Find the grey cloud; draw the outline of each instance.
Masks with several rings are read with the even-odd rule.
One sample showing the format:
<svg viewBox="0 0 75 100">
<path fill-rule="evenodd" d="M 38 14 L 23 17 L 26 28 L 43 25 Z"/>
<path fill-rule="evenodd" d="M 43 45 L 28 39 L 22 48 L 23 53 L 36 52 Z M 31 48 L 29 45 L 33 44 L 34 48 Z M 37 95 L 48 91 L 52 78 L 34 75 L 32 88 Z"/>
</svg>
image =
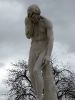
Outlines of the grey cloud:
<svg viewBox="0 0 75 100">
<path fill-rule="evenodd" d="M 0 68 L 5 66 L 6 65 L 2 62 L 0 62 Z"/>
<path fill-rule="evenodd" d="M 46 16 L 47 17 L 52 20 L 53 24 L 54 30 L 55 41 L 59 41 L 57 42 L 68 44 L 70 46 L 70 50 L 73 51 L 75 50 L 75 46 L 74 42 L 75 42 L 74 36 L 75 38 L 74 31 L 75 33 L 74 25 L 75 27 L 75 23 L 74 19 L 75 19 L 74 7 L 75 9 L 74 4 L 75 4 L 74 0 L 71 3 L 71 0 L 67 1 L 69 0 L 57 0 L 59 1 L 49 0 L 51 1 L 47 0 L 42 2 L 41 0 L 1 0 L 0 2 L 2 3 L 0 11 L 0 42 L 0 59 L 5 59 L 13 56 L 24 55 L 22 56 L 28 55 L 29 47 L 30 42 L 28 41 L 27 40 L 24 33 L 25 30 L 24 21 L 26 14 L 27 7 L 31 4 L 34 3 L 38 4 L 42 11 L 42 14 Z"/>
<path fill-rule="evenodd" d="M 25 29 L 24 24 L 25 14 L 26 13 L 22 12 L 24 10 L 22 7 L 21 6 L 20 4 L 15 4 L 20 6 L 17 7 L 14 6 L 16 5 L 9 2 L 7 3 L 2 1 L 2 4 L 4 4 L 2 8 L 2 12 L 1 11 L 0 9 L 0 14 L 2 13 L 2 15 L 0 17 L 0 23 L 1 21 L 0 25 L 1 29 L 0 27 L 0 58 L 1 60 L 11 58 L 13 56 L 17 56 L 22 54 L 22 56 L 25 52 L 25 50 L 29 42 L 27 44 L 26 41 L 27 41 L 25 37 Z M 23 10 L 21 11 L 17 11 L 20 10 L 22 9 L 23 9 Z M 11 6 L 13 5 L 14 7 Z M 16 14 L 17 12 L 17 16 Z"/>
<path fill-rule="evenodd" d="M 74 42 L 75 44 L 75 38 L 74 40 L 75 34 L 75 27 L 74 29 L 75 23 L 75 9 L 74 11 L 75 7 L 75 2 L 74 0 L 70 1 L 72 0 L 67 1 L 69 0 L 64 1 L 66 0 L 55 0 L 57 1 L 53 0 L 45 0 L 47 1 L 43 0 L 45 1 L 39 0 L 34 1 L 36 0 L 19 0 L 20 3 L 27 9 L 27 8 L 29 5 L 34 3 L 35 5 L 35 3 L 38 4 L 42 11 L 42 14 L 49 18 L 51 20 L 52 20 L 54 28 L 54 32 L 55 40 L 56 41 L 63 43 L 64 43 L 70 46 L 70 50 L 71 52 L 75 52 L 75 46 Z"/>
<path fill-rule="evenodd" d="M 59 44 L 63 43 L 66 44 L 70 46 L 70 51 L 75 51 L 75 38 L 74 40 L 75 34 L 74 35 L 75 29 L 75 27 L 74 29 L 75 23 L 75 10 L 74 12 L 75 6 L 75 1 L 73 0 L 40 0 L 0 0 L 0 68 L 4 67 L 6 62 L 11 59 L 16 58 L 23 58 L 28 57 L 30 44 L 30 41 L 26 39 L 25 34 L 25 30 L 24 21 L 26 14 L 27 7 L 31 4 L 34 3 L 38 4 L 42 11 L 42 15 L 44 15 L 49 18 L 52 22 L 53 23 L 54 31 L 55 41 L 57 41 L 61 43 Z M 0 85 L 0 100 L 5 100 L 5 96 L 2 96 L 2 93 L 6 93 L 8 91 L 4 86 Z M 60 49 L 62 49 L 61 47 Z M 64 48 L 64 45 L 63 46 Z"/>
<path fill-rule="evenodd" d="M 6 84 L 0 84 L 0 100 L 8 100 L 8 96 L 7 95 L 9 89 L 7 87 L 6 89 Z"/>
<path fill-rule="evenodd" d="M 30 44 L 30 41 L 26 39 L 25 34 L 25 30 L 24 21 L 26 14 L 27 7 L 31 4 L 34 3 L 38 4 L 42 11 L 42 15 L 44 15 L 50 19 L 52 21 L 54 29 L 54 33 L 55 41 L 57 41 L 61 44 L 62 43 L 66 44 L 70 46 L 70 52 L 75 52 L 75 33 L 74 35 L 75 30 L 74 25 L 75 27 L 75 10 L 74 12 L 75 6 L 75 0 L 0 0 L 0 67 L 6 66 L 4 65 L 5 61 L 7 61 L 9 59 L 13 59 L 13 57 L 28 57 Z M 6 93 L 3 91 L 8 91 L 0 87 L 0 94 L 2 93 Z M 4 97 L 0 95 L 0 100 L 1 99 L 2 100 Z M 63 47 L 64 49 L 64 44 Z M 61 47 L 60 49 L 62 49 Z"/>
</svg>

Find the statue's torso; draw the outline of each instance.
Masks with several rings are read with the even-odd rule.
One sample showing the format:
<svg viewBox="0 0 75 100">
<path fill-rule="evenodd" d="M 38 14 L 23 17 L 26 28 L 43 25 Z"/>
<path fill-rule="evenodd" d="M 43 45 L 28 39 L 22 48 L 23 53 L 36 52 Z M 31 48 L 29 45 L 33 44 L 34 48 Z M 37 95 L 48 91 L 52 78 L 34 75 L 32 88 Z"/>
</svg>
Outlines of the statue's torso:
<svg viewBox="0 0 75 100">
<path fill-rule="evenodd" d="M 34 26 L 34 34 L 32 38 L 32 40 L 31 47 L 32 51 L 37 51 L 35 52 L 39 53 L 46 49 L 47 47 L 48 42 L 47 39 L 48 41 L 47 36 L 47 30 L 46 25 L 44 19 L 41 19 L 39 23 L 39 24 Z"/>
<path fill-rule="evenodd" d="M 47 39 L 47 30 L 46 25 L 44 19 L 40 19 L 40 22 L 36 25 L 34 27 L 34 31 L 32 39 L 32 42 L 35 42 L 38 41 L 36 42 L 41 41 L 46 41 Z"/>
</svg>

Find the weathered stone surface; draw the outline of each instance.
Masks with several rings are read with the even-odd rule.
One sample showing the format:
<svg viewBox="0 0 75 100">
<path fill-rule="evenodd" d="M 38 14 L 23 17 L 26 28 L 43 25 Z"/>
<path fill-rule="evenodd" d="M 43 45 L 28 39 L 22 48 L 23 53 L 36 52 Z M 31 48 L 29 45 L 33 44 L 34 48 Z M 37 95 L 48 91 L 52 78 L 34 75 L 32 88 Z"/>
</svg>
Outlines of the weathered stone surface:
<svg viewBox="0 0 75 100">
<path fill-rule="evenodd" d="M 46 18 L 42 16 L 41 17 L 41 12 L 39 7 L 36 5 L 32 5 L 28 8 L 27 13 L 27 17 L 25 19 L 25 31 L 26 31 L 25 33 L 27 38 L 32 40 L 31 42 L 31 46 L 29 56 L 29 62 L 28 60 L 29 68 L 30 76 L 33 88 L 34 89 L 37 96 L 38 100 L 57 100 L 56 88 L 55 87 L 53 76 L 51 69 L 51 66 L 49 64 L 50 59 L 53 47 L 53 40 L 54 42 L 53 35 L 53 30 L 52 23 Z M 43 91 L 44 89 L 44 93 L 43 95 Z"/>
</svg>

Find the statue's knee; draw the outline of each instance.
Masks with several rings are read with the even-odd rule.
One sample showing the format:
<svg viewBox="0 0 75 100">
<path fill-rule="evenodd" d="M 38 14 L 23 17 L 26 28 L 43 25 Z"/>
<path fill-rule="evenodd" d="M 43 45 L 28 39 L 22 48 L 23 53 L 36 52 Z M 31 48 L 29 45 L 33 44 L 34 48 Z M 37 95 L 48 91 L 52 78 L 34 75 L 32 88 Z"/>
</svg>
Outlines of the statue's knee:
<svg viewBox="0 0 75 100">
<path fill-rule="evenodd" d="M 38 75 L 38 69 L 36 68 L 34 68 L 33 72 L 34 76 Z"/>
<path fill-rule="evenodd" d="M 30 77 L 32 79 L 34 75 L 33 72 L 34 71 L 29 71 Z"/>
</svg>

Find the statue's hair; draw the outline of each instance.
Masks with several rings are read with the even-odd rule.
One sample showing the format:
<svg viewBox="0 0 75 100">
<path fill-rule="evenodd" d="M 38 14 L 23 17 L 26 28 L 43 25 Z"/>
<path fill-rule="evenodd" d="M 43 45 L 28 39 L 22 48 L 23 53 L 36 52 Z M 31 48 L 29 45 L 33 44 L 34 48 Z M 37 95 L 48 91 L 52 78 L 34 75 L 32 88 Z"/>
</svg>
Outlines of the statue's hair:
<svg viewBox="0 0 75 100">
<path fill-rule="evenodd" d="M 39 5 L 34 4 L 29 6 L 27 12 L 29 16 L 30 14 L 30 16 L 34 13 L 40 14 L 41 12 L 39 7 L 37 6 Z"/>
</svg>

